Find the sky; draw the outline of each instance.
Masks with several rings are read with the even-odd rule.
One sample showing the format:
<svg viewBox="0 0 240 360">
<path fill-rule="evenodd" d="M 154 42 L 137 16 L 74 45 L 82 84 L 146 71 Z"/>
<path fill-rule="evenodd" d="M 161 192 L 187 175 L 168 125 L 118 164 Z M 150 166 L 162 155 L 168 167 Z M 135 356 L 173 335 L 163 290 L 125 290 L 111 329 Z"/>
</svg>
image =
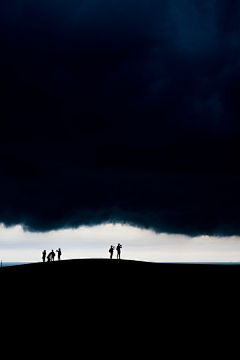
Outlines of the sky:
<svg viewBox="0 0 240 360">
<path fill-rule="evenodd" d="M 150 259 L 154 251 L 150 244 L 154 237 L 156 244 L 165 244 L 173 259 L 183 236 L 196 255 L 201 247 L 195 239 L 203 239 L 213 258 L 220 248 L 229 257 L 229 252 L 237 253 L 240 233 L 240 165 L 239 160 L 240 146 L 240 3 L 236 0 L 157 0 L 111 0 L 34 0 L 0 0 L 1 82 L 0 86 L 1 102 L 0 110 L 1 128 L 0 157 L 0 223 L 10 232 L 17 228 L 16 243 L 9 240 L 9 249 L 18 248 L 23 240 L 21 229 L 34 248 L 35 238 L 44 243 L 53 232 L 72 231 L 72 236 L 86 227 L 91 231 L 90 239 L 95 239 L 96 228 L 102 226 L 107 235 L 110 224 L 122 224 L 128 231 L 126 247 L 139 232 L 139 249 L 143 238 L 149 248 L 146 253 Z M 66 235 L 64 242 L 66 250 L 71 247 Z M 114 235 L 117 239 L 118 228 L 114 227 Z M 100 237 L 96 244 L 104 244 Z"/>
<path fill-rule="evenodd" d="M 240 263 L 240 238 L 235 236 L 225 238 L 219 237 L 200 236 L 192 238 L 182 235 L 171 235 L 164 233 L 157 234 L 150 230 L 144 230 L 131 226 L 119 224 L 104 224 L 90 227 L 84 226 L 74 229 L 53 230 L 46 233 L 37 232 L 24 232 L 21 226 L 17 225 L 7 229 L 2 223 L 0 226 L 0 259 L 3 263 L 14 262 L 42 262 L 42 251 L 46 250 L 47 254 L 52 250 L 56 253 L 55 262 L 57 259 L 57 254 L 56 250 L 60 247 L 62 253 L 61 260 L 92 258 L 110 258 L 109 249 L 112 244 L 115 248 L 119 242 L 122 246 L 121 253 L 121 259 L 149 262 L 171 263 L 182 262 L 203 262 Z M 113 255 L 113 259 L 117 259 L 117 254 L 115 249 Z"/>
</svg>

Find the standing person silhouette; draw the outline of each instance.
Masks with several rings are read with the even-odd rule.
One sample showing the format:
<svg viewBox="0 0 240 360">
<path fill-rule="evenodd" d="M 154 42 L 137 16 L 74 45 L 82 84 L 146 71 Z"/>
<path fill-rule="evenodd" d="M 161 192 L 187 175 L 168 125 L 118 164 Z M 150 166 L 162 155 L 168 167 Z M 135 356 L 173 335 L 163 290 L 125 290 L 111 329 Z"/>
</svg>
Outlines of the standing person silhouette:
<svg viewBox="0 0 240 360">
<path fill-rule="evenodd" d="M 61 249 L 59 248 L 60 249 L 55 251 L 58 253 L 58 260 L 60 260 L 60 257 L 62 253 L 61 254 Z"/>
<path fill-rule="evenodd" d="M 113 253 L 113 252 L 115 248 L 111 245 L 110 250 L 109 248 L 110 255 L 110 259 L 112 259 Z"/>
<path fill-rule="evenodd" d="M 55 254 L 53 250 L 51 251 L 52 261 L 54 261 Z"/>
<path fill-rule="evenodd" d="M 122 244 L 121 246 L 119 242 L 118 245 L 116 249 L 117 249 L 117 258 L 121 259 L 120 258 L 120 254 L 121 250 L 120 249 L 122 248 Z"/>
<path fill-rule="evenodd" d="M 46 256 L 46 251 L 45 249 L 42 253 L 42 258 L 43 262 L 45 262 Z"/>
</svg>

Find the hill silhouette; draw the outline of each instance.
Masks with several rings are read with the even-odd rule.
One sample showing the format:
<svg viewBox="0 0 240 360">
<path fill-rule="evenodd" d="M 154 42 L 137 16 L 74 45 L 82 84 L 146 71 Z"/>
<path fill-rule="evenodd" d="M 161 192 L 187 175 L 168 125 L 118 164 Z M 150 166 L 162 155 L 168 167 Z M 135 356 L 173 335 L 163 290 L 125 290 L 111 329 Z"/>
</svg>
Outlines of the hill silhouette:
<svg viewBox="0 0 240 360">
<path fill-rule="evenodd" d="M 90 258 L 72 259 L 50 262 L 42 262 L 25 264 L 0 268 L 2 284 L 14 284 L 15 287 L 22 287 L 41 288 L 42 284 L 49 284 L 53 283 L 54 288 L 58 287 L 62 291 L 67 288 L 71 288 L 73 292 L 77 285 L 88 291 L 98 290 L 108 292 L 115 291 L 119 286 L 127 292 L 132 292 L 134 288 L 138 291 L 160 288 L 167 292 L 171 292 L 173 287 L 175 290 L 188 291 L 194 287 L 202 288 L 202 286 L 211 288 L 213 283 L 217 286 L 221 282 L 222 286 L 229 276 L 233 279 L 238 278 L 240 270 L 239 266 L 234 266 L 202 264 L 157 263 L 137 260 L 122 259 Z"/>
<path fill-rule="evenodd" d="M 165 342 L 170 348 L 172 336 L 170 336 L 175 326 L 180 340 L 182 332 L 179 328 L 179 323 L 184 330 L 186 322 L 190 324 L 197 322 L 201 323 L 201 319 L 207 316 L 213 318 L 213 311 L 222 299 L 232 293 L 238 283 L 240 266 L 153 263 L 135 260 L 93 258 L 95 259 L 76 259 L 56 261 L 48 263 L 34 263 L 0 268 L 2 310 L 7 309 L 13 319 L 12 324 L 19 324 L 32 331 L 28 324 L 35 324 L 39 331 L 38 338 L 35 332 L 30 336 L 39 339 L 52 339 L 53 335 L 66 344 L 72 344 L 67 347 L 67 354 L 73 343 L 79 345 L 79 336 L 81 336 L 81 344 L 96 351 L 112 344 L 110 349 L 115 350 L 118 339 L 121 339 L 122 348 L 126 350 L 130 341 L 135 352 L 136 350 L 131 336 L 135 333 L 138 339 L 151 335 L 156 327 L 161 330 L 161 334 L 166 334 Z"/>
<path fill-rule="evenodd" d="M 69 288 L 70 283 L 73 289 L 76 283 L 80 281 L 81 285 L 87 288 L 91 286 L 91 288 L 101 286 L 107 289 L 109 284 L 113 283 L 115 284 L 119 281 L 126 286 L 138 283 L 138 281 L 143 281 L 147 276 L 153 278 L 154 274 L 158 274 L 161 267 L 166 265 L 158 264 L 136 260 L 96 258 L 85 258 L 83 259 L 71 259 L 58 261 L 33 263 L 4 267 L 0 269 L 5 280 L 17 282 L 19 279 L 23 285 L 23 283 L 31 283 L 33 287 L 36 282 L 44 282 L 48 283 L 50 279 L 54 280 L 54 284 L 59 283 L 62 289 L 66 284 Z"/>
</svg>

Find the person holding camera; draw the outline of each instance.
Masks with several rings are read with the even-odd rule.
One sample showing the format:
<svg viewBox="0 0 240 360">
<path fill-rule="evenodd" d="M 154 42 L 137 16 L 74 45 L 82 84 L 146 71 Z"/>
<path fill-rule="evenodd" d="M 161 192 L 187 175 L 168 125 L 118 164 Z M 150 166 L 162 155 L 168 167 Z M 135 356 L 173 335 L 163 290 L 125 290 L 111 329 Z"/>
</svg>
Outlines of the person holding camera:
<svg viewBox="0 0 240 360">
<path fill-rule="evenodd" d="M 120 254 L 122 246 L 122 244 L 121 246 L 119 242 L 118 245 L 116 249 L 117 251 L 117 259 L 120 259 Z"/>
</svg>

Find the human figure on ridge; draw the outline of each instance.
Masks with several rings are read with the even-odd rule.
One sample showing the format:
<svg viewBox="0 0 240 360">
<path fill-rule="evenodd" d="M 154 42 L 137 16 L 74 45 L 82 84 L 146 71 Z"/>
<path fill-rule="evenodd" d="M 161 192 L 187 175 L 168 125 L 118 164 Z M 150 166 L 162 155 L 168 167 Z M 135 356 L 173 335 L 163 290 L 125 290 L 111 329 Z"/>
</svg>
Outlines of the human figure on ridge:
<svg viewBox="0 0 240 360">
<path fill-rule="evenodd" d="M 46 256 L 46 251 L 45 249 L 42 253 L 42 258 L 43 262 L 45 262 Z"/>
<path fill-rule="evenodd" d="M 48 260 L 46 261 L 50 262 L 52 257 L 52 252 L 50 252 L 47 256 L 47 257 Z"/>
<path fill-rule="evenodd" d="M 122 244 L 121 246 L 119 242 L 118 245 L 116 249 L 117 249 L 117 258 L 121 259 L 120 258 L 120 254 L 122 246 Z"/>
<path fill-rule="evenodd" d="M 110 259 L 112 259 L 114 249 L 116 248 L 111 245 L 110 250 L 109 248 L 110 255 Z"/>
<path fill-rule="evenodd" d="M 51 252 L 52 261 L 54 261 L 55 254 L 53 250 Z"/>
<path fill-rule="evenodd" d="M 57 250 L 56 251 L 58 254 L 58 259 L 59 261 L 61 256 L 62 252 L 61 254 L 61 249 L 60 248 Z"/>
</svg>

